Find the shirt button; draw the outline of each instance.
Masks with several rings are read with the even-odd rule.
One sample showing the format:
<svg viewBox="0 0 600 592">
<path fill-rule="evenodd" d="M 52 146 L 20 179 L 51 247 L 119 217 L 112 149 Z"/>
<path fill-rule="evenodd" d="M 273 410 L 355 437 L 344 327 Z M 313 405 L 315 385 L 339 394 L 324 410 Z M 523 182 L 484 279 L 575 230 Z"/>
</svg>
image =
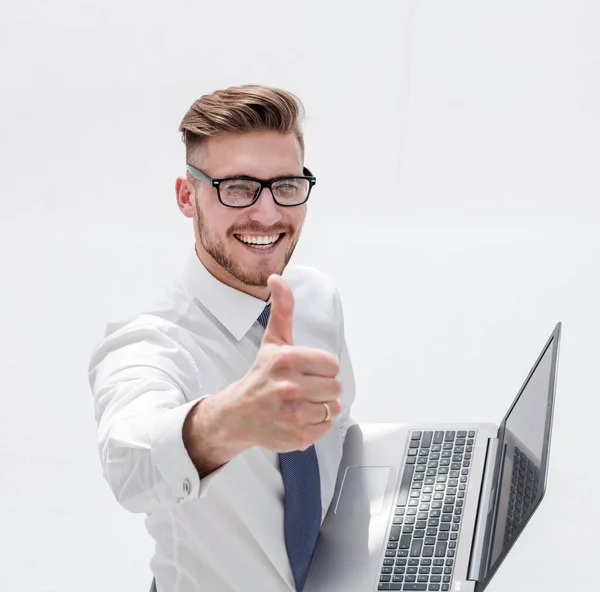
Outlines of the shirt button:
<svg viewBox="0 0 600 592">
<path fill-rule="evenodd" d="M 183 482 L 183 491 L 185 495 L 188 495 L 190 493 L 191 487 L 190 481 L 187 479 L 186 478 Z"/>
</svg>

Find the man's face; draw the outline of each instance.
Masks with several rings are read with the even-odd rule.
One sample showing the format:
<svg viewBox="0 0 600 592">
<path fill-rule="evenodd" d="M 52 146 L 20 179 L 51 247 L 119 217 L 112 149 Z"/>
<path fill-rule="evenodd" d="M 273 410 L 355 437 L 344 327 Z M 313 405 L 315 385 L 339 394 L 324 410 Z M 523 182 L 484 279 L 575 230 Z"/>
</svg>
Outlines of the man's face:
<svg viewBox="0 0 600 592">
<path fill-rule="evenodd" d="M 219 202 L 215 188 L 203 182 L 195 181 L 195 188 L 190 186 L 195 212 L 197 252 L 201 260 L 217 279 L 258 297 L 268 295 L 267 280 L 272 273 L 281 274 L 289 261 L 298 242 L 305 217 L 307 204 L 291 207 L 281 207 L 276 204 L 269 189 L 264 189 L 255 203 L 247 208 L 233 208 L 225 206 Z M 201 152 L 199 162 L 189 162 L 213 178 L 246 175 L 262 179 L 303 174 L 302 152 L 295 136 L 271 131 L 258 131 L 244 134 L 232 134 L 208 139 Z M 269 237 L 282 234 L 275 246 L 265 249 L 252 248 L 239 240 L 236 235 Z M 191 180 L 189 172 L 186 179 Z"/>
</svg>

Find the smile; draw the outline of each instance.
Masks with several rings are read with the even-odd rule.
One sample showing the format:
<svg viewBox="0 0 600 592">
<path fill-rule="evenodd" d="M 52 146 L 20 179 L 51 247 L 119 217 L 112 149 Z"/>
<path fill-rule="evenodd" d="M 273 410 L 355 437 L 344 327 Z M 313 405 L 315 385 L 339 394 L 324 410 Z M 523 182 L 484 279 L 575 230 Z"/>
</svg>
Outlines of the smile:
<svg viewBox="0 0 600 592">
<path fill-rule="evenodd" d="M 236 234 L 234 235 L 236 239 L 252 250 L 257 251 L 259 250 L 264 251 L 273 250 L 274 248 L 279 242 L 284 235 L 284 233 L 268 236 L 263 236 L 241 235 Z"/>
</svg>

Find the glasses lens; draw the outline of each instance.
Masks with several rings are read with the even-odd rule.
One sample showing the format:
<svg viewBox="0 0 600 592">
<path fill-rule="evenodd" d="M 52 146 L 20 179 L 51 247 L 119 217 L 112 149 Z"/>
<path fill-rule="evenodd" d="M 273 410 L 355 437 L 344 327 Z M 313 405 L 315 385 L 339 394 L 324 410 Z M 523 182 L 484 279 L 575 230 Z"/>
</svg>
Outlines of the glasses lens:
<svg viewBox="0 0 600 592">
<path fill-rule="evenodd" d="M 228 205 L 237 206 L 241 206 L 246 205 L 252 202 L 257 192 L 261 188 L 260 184 L 254 181 L 244 180 L 238 180 L 232 179 L 224 181 L 220 184 L 220 193 L 222 201 Z"/>
<path fill-rule="evenodd" d="M 230 179 L 221 182 L 219 188 L 221 199 L 226 205 L 237 207 L 242 207 L 250 204 L 261 189 L 260 183 L 248 180 Z M 308 180 L 295 178 L 285 178 L 273 183 L 272 190 L 276 200 L 283 205 L 294 205 L 303 203 L 308 195 L 310 184 Z"/>
<path fill-rule="evenodd" d="M 310 185 L 307 179 L 290 178 L 280 180 L 273 184 L 272 189 L 275 198 L 281 203 L 285 205 L 293 205 L 301 203 L 305 200 L 309 190 Z"/>
</svg>

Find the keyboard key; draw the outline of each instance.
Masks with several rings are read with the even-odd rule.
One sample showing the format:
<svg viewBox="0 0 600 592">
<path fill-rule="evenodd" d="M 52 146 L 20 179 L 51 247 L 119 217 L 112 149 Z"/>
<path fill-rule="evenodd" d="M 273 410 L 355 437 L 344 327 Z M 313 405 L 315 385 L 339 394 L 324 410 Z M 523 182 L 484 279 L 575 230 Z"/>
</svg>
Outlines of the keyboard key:
<svg viewBox="0 0 600 592">
<path fill-rule="evenodd" d="M 408 549 L 410 548 L 411 540 L 412 536 L 405 534 L 403 534 L 400 538 L 400 540 L 398 544 L 398 548 L 401 549 Z"/>
<path fill-rule="evenodd" d="M 396 504 L 398 506 L 406 506 L 407 501 L 410 487 L 414 471 L 414 466 L 407 465 L 404 470 L 399 493 L 398 498 Z"/>
<path fill-rule="evenodd" d="M 455 438 L 455 431 L 450 430 L 445 433 L 444 441 L 447 442 L 453 442 Z"/>
<path fill-rule="evenodd" d="M 474 438 L 475 436 L 475 432 L 474 430 L 470 430 L 468 433 L 468 437 L 470 438 Z"/>
<path fill-rule="evenodd" d="M 440 444 L 443 442 L 444 438 L 444 432 L 442 431 L 435 431 L 434 433 L 433 440 L 433 444 Z"/>
<path fill-rule="evenodd" d="M 422 448 L 429 448 L 431 444 L 433 436 L 433 432 L 431 431 L 426 431 L 423 436 L 421 443 Z"/>
<path fill-rule="evenodd" d="M 413 557 L 417 557 L 421 555 L 421 553 L 423 545 L 423 540 L 421 539 L 415 539 L 412 541 L 412 545 L 410 551 L 410 556 Z"/>
<path fill-rule="evenodd" d="M 420 440 L 421 436 L 422 435 L 420 431 L 414 431 L 411 436 L 411 440 Z"/>
<path fill-rule="evenodd" d="M 407 591 L 426 591 L 427 589 L 427 584 L 415 583 L 404 583 L 402 590 Z"/>
<path fill-rule="evenodd" d="M 441 541 L 439 542 L 438 542 L 435 548 L 435 557 L 444 557 L 446 553 L 447 542 Z"/>
</svg>

